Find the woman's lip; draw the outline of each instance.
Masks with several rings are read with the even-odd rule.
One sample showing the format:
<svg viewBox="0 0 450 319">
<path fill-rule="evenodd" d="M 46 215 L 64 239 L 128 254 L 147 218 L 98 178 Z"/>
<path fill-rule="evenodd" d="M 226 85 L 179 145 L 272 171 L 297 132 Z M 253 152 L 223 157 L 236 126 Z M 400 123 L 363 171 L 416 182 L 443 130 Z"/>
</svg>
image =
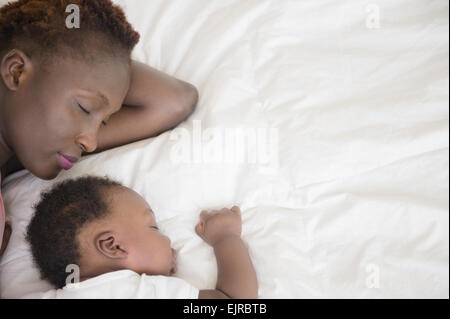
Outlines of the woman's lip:
<svg viewBox="0 0 450 319">
<path fill-rule="evenodd" d="M 76 163 L 78 160 L 78 158 L 74 157 L 59 153 L 61 155 L 71 162 L 74 163 Z"/>
<path fill-rule="evenodd" d="M 59 160 L 60 164 L 63 169 L 68 170 L 72 168 L 74 164 L 74 163 L 63 155 L 59 153 L 58 152 L 59 158 Z"/>
</svg>

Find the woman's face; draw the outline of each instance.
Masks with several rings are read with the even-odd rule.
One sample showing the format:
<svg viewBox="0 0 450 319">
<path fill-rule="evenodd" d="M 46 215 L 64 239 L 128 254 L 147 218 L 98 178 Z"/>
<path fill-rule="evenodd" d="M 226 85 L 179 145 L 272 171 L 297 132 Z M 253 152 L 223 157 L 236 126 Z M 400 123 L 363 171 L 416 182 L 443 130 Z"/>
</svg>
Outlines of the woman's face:
<svg viewBox="0 0 450 319">
<path fill-rule="evenodd" d="M 112 114 L 120 110 L 129 88 L 130 79 L 129 66 L 125 63 L 106 62 L 92 65 L 76 60 L 68 60 L 56 59 L 53 65 L 47 67 L 49 72 L 38 72 L 38 68 L 29 64 L 23 66 L 23 71 L 15 91 L 7 89 L 1 111 L 2 127 L 4 138 L 25 168 L 38 177 L 44 179 L 54 179 L 62 169 L 69 169 L 74 164 L 66 157 L 71 157 L 75 160 L 80 158 L 83 151 L 88 152 L 94 151 L 97 146 L 97 135 Z M 29 59 L 25 63 L 31 63 Z"/>
</svg>

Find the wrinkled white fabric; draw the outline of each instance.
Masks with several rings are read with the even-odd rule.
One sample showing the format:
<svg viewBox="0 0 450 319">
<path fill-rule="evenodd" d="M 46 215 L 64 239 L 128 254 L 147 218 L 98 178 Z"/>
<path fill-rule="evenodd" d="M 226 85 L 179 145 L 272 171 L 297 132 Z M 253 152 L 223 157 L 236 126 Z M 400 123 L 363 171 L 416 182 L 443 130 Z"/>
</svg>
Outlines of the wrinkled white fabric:
<svg viewBox="0 0 450 319">
<path fill-rule="evenodd" d="M 199 290 L 183 280 L 175 277 L 159 276 L 149 276 L 144 274 L 140 275 L 130 270 L 121 270 L 108 273 L 77 283 L 71 283 L 60 289 L 51 289 L 44 293 L 40 292 L 24 296 L 24 298 L 31 299 L 130 299 L 198 299 Z"/>
<path fill-rule="evenodd" d="M 196 112 L 176 129 L 156 137 L 83 158 L 72 170 L 62 173 L 53 181 L 42 181 L 23 171 L 7 178 L 3 186 L 3 198 L 13 226 L 12 240 L 0 265 L 1 296 L 18 297 L 48 289 L 33 266 L 23 234 L 40 191 L 63 179 L 88 174 L 107 175 L 140 192 L 152 207 L 162 231 L 166 233 L 179 253 L 178 277 L 201 289 L 213 288 L 218 275 L 213 250 L 194 233 L 200 210 L 240 205 L 243 218 L 243 234 L 257 273 L 261 298 L 449 298 L 449 275 L 448 30 L 448 1 L 398 0 L 359 1 L 233 0 L 162 0 L 142 1 L 114 1 L 123 6 L 129 20 L 141 34 L 141 40 L 133 53 L 133 58 L 195 85 L 201 94 Z M 239 149 L 236 128 L 256 137 Z"/>
</svg>

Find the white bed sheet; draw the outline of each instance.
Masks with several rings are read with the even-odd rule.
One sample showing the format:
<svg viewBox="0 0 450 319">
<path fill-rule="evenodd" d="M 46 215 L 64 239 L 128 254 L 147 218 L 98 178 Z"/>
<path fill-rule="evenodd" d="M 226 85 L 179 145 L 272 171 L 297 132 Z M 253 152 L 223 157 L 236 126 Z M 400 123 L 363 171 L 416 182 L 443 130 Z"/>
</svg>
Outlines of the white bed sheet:
<svg viewBox="0 0 450 319">
<path fill-rule="evenodd" d="M 49 289 L 49 285 L 39 280 L 23 235 L 40 191 L 63 179 L 88 174 L 107 175 L 138 191 L 153 207 L 162 230 L 172 239 L 173 246 L 179 251 L 179 276 L 201 289 L 214 288 L 217 272 L 213 251 L 195 235 L 194 228 L 200 210 L 239 204 L 243 214 L 243 235 L 255 266 L 259 282 L 259 296 L 263 298 L 449 298 L 449 254 L 448 51 L 448 0 L 308 1 L 286 0 L 154 0 L 150 1 L 116 0 L 124 8 L 129 20 L 141 34 L 141 40 L 133 53 L 134 58 L 198 86 L 200 99 L 196 112 L 176 129 L 156 137 L 83 158 L 71 171 L 62 173 L 53 181 L 38 180 L 25 170 L 8 177 L 2 188 L 8 219 L 12 221 L 13 231 L 10 244 L 0 264 L 0 293 L 3 298 L 14 298 Z M 243 162 L 221 159 L 214 163 L 197 157 L 198 147 L 226 146 L 217 142 L 235 128 L 267 134 L 264 140 L 278 152 L 264 152 L 260 144 L 255 151 L 262 151 L 253 164 L 248 156 Z M 200 131 L 205 141 L 191 145 L 189 161 L 181 162 L 176 153 L 182 132 L 194 140 Z M 239 149 L 235 146 L 228 149 L 226 154 L 235 156 Z M 209 127 L 216 130 L 208 142 Z"/>
</svg>

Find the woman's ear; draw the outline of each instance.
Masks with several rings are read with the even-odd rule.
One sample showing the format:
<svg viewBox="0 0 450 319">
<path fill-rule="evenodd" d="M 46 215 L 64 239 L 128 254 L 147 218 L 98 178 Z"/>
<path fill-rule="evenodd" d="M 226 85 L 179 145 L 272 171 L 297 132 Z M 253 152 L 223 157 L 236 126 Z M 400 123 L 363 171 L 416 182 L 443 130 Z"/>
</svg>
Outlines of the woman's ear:
<svg viewBox="0 0 450 319">
<path fill-rule="evenodd" d="M 18 88 L 20 83 L 24 81 L 26 76 L 28 75 L 28 71 L 31 66 L 31 61 L 24 52 L 14 49 L 9 52 L 5 54 L 1 61 L 0 67 L 1 77 L 6 87 L 12 91 L 16 91 Z"/>
<path fill-rule="evenodd" d="M 116 259 L 121 259 L 126 258 L 128 254 L 124 246 L 120 242 L 117 234 L 110 231 L 109 231 L 98 234 L 95 239 L 95 244 L 98 251 L 105 256 L 109 258 Z"/>
</svg>

